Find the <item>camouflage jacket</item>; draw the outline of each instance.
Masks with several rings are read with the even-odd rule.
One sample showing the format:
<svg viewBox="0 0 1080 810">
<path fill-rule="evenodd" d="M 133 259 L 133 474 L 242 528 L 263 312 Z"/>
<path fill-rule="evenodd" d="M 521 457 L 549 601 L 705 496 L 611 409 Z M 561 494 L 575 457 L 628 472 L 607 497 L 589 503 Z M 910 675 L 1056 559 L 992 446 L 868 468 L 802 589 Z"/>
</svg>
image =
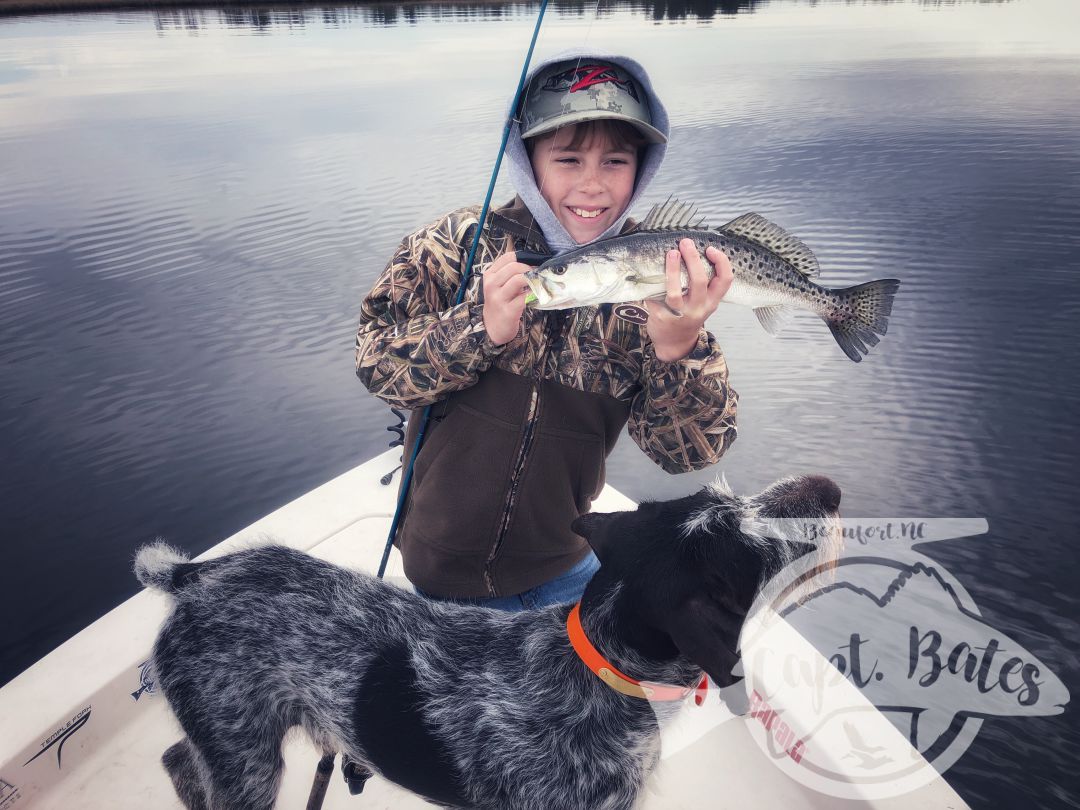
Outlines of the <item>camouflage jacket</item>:
<svg viewBox="0 0 1080 810">
<path fill-rule="evenodd" d="M 405 238 L 363 305 L 356 345 L 356 372 L 370 391 L 390 404 L 413 409 L 434 404 L 397 535 L 408 579 L 433 595 L 463 597 L 508 595 L 523 592 L 568 570 L 589 551 L 570 527 L 575 517 L 587 511 L 605 483 L 605 460 L 625 424 L 640 447 L 669 473 L 693 470 L 717 461 L 735 436 L 736 393 L 728 387 L 726 363 L 713 337 L 703 330 L 690 356 L 674 363 L 657 360 L 644 326 L 616 317 L 611 306 L 547 312 L 526 309 L 517 336 L 503 346 L 492 345 L 482 325 L 481 272 L 496 257 L 511 249 L 547 250 L 525 207 L 517 202 L 492 213 L 476 254 L 475 270 L 462 303 L 453 304 L 480 211 L 474 208 L 459 210 Z M 411 457 L 418 427 L 417 410 L 406 434 L 406 458 Z"/>
<path fill-rule="evenodd" d="M 499 255 L 514 248 L 548 252 L 525 207 L 517 200 L 489 215 L 491 226 L 481 239 L 474 262 L 475 268 L 463 303 L 453 306 L 479 213 L 479 207 L 458 210 L 405 238 L 364 302 L 356 342 L 356 374 L 368 389 L 389 404 L 411 409 L 428 405 L 473 384 L 491 365 L 525 377 L 536 374 L 575 389 L 609 395 L 630 404 L 629 433 L 645 453 L 670 474 L 696 470 L 717 462 L 736 436 L 737 393 L 729 386 L 727 365 L 715 338 L 703 329 L 691 354 L 678 362 L 657 360 L 644 326 L 617 318 L 609 305 L 561 312 L 542 312 L 526 308 L 517 337 L 501 347 L 492 344 L 484 331 L 480 291 L 482 269 Z M 545 339 L 545 323 L 553 318 L 568 318 L 568 339 L 554 348 Z"/>
</svg>

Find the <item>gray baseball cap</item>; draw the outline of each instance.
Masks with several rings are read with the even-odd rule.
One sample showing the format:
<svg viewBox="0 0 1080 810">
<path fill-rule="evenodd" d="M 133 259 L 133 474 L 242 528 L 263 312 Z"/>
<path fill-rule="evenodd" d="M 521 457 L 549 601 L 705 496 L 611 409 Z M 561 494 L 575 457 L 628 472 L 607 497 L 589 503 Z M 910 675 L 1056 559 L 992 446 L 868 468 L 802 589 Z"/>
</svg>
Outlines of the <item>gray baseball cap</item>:
<svg viewBox="0 0 1080 810">
<path fill-rule="evenodd" d="M 636 127 L 650 143 L 666 143 L 667 137 L 653 126 L 647 97 L 634 77 L 619 66 L 603 60 L 583 58 L 555 63 L 544 68 L 533 77 L 526 91 L 519 117 L 522 138 L 529 138 L 549 132 L 561 126 L 599 119 L 612 119 L 625 121 Z"/>
</svg>

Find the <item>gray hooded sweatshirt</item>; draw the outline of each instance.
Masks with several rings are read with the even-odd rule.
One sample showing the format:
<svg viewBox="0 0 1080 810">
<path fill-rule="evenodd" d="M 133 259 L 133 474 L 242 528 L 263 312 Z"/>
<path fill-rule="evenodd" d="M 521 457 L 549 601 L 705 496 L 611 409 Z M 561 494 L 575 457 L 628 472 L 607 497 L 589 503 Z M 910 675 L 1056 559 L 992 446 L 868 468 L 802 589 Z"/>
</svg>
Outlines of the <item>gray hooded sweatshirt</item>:
<svg viewBox="0 0 1080 810">
<path fill-rule="evenodd" d="M 579 246 L 566 230 L 541 194 L 536 182 L 527 150 L 521 137 L 519 124 L 514 121 L 505 152 L 509 165 L 509 176 L 514 189 L 529 209 L 543 233 L 549 248 L 557 254 L 565 252 Z M 528 82 L 543 68 L 557 62 L 578 59 L 597 59 L 614 63 L 628 71 L 638 82 L 647 96 L 654 127 L 669 137 L 669 119 L 665 108 L 657 96 L 643 67 L 636 61 L 627 57 L 589 49 L 573 49 L 556 54 L 534 65 L 528 73 Z M 604 239 L 618 234 L 622 228 L 630 210 L 642 195 L 658 171 L 667 151 L 667 144 L 648 144 L 645 149 L 638 172 L 634 191 L 625 211 L 598 239 Z"/>
</svg>

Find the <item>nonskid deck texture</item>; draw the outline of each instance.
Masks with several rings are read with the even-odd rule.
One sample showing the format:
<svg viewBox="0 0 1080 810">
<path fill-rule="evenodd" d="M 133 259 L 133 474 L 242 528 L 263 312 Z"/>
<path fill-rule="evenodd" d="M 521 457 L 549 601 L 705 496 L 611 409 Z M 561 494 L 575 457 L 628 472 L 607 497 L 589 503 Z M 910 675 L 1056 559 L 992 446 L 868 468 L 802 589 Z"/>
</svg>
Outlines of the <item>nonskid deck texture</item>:
<svg viewBox="0 0 1080 810">
<path fill-rule="evenodd" d="M 160 762 L 161 753 L 183 734 L 143 668 L 168 605 L 166 596 L 144 591 L 116 608 L 0 690 L 0 810 L 20 808 L 139 810 L 181 808 Z M 780 770 L 751 736 L 752 717 L 733 718 L 714 693 L 702 708 L 689 706 L 663 735 L 664 759 L 641 806 L 648 809 L 794 807 L 962 808 L 966 806 L 942 778 L 901 797 L 884 800 L 847 801 L 812 791 Z M 208 551 L 203 557 L 215 556 L 270 538 L 335 563 L 375 573 L 389 527 L 398 482 L 383 487 L 378 480 L 398 464 L 398 451 L 389 451 L 297 499 Z M 405 810 L 432 806 L 376 776 L 356 798 L 350 795 L 339 772 L 335 772 L 323 807 L 327 810 L 354 808 Z M 319 754 L 300 733 L 288 737 L 284 751 L 286 769 L 277 808 L 292 810 L 305 806 Z M 609 486 L 594 506 L 599 511 L 633 508 L 634 504 Z M 881 714 L 871 713 L 897 752 L 910 757 L 910 746 Z M 396 549 L 387 569 L 387 580 L 406 586 Z M 792 629 L 791 644 L 804 643 Z M 862 776 L 850 765 L 853 781 Z"/>
</svg>

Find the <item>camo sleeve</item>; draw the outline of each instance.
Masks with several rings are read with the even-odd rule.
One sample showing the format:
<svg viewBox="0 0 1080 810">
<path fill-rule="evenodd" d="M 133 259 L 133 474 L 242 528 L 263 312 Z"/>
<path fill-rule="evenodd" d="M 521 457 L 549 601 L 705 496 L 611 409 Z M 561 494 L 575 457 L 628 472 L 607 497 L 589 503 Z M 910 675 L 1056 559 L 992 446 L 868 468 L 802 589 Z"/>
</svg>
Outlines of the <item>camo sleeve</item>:
<svg viewBox="0 0 1080 810">
<path fill-rule="evenodd" d="M 411 409 L 434 403 L 453 392 L 474 385 L 480 373 L 488 368 L 500 349 L 492 344 L 483 326 L 482 305 L 468 296 L 461 304 L 453 305 L 459 282 L 465 226 L 452 216 L 405 238 L 361 306 L 361 317 L 355 345 L 355 374 L 372 393 L 389 404 Z"/>
<path fill-rule="evenodd" d="M 675 362 L 665 362 L 656 358 L 651 342 L 646 342 L 642 367 L 641 389 L 632 401 L 628 429 L 632 437 L 645 453 L 669 473 L 681 473 L 703 468 L 717 462 L 737 436 L 736 419 L 738 396 L 728 383 L 728 370 L 721 350 L 714 337 L 703 328 L 696 346 L 687 357 Z"/>
</svg>

